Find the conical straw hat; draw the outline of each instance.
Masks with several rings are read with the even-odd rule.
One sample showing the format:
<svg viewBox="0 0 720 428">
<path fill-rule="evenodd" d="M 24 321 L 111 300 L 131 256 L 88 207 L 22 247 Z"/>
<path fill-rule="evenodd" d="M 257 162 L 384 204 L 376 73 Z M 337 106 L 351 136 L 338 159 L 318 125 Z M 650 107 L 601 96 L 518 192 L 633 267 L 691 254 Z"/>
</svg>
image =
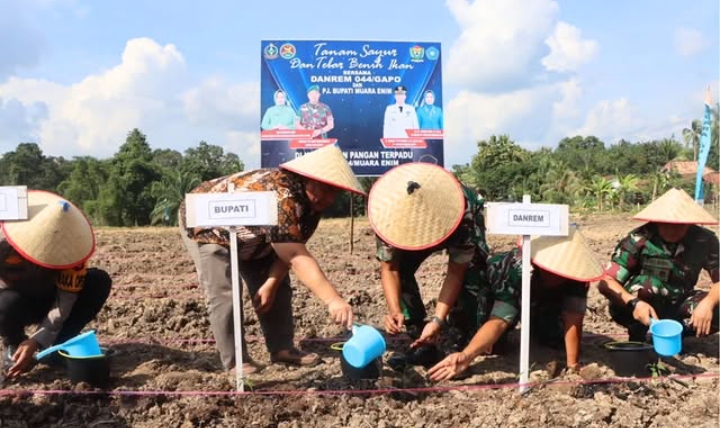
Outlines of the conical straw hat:
<svg viewBox="0 0 720 428">
<path fill-rule="evenodd" d="M 40 266 L 55 269 L 71 268 L 87 260 L 95 250 L 95 239 L 90 223 L 82 212 L 72 204 L 58 195 L 49 192 L 37 190 L 28 190 L 28 220 L 2 222 L 2 230 L 9 244 L 24 258 Z"/>
<path fill-rule="evenodd" d="M 668 191 L 634 216 L 633 219 L 651 222 L 682 224 L 703 224 L 714 225 L 718 224 L 718 220 L 716 219 L 702 207 L 695 202 L 683 189 L 673 188 Z"/>
<path fill-rule="evenodd" d="M 281 168 L 291 171 L 308 178 L 336 187 L 363 195 L 365 195 L 363 188 L 347 162 L 340 149 L 336 146 L 331 144 L 316 150 L 303 156 L 287 162 L 280 165 Z"/>
<path fill-rule="evenodd" d="M 453 233 L 463 217 L 465 206 L 465 201 L 460 184 L 451 173 L 441 167 L 426 163 L 407 163 L 391 169 L 379 178 L 370 191 L 368 199 L 368 213 L 370 224 L 378 236 L 384 241 L 397 248 L 409 250 L 420 250 L 432 247 L 440 243 Z"/>
<path fill-rule="evenodd" d="M 597 280 L 603 276 L 603 269 L 594 256 L 593 252 L 578 229 L 576 225 L 569 225 L 569 236 L 540 236 L 531 238 L 531 259 L 538 267 L 565 278 L 585 282 Z"/>
</svg>

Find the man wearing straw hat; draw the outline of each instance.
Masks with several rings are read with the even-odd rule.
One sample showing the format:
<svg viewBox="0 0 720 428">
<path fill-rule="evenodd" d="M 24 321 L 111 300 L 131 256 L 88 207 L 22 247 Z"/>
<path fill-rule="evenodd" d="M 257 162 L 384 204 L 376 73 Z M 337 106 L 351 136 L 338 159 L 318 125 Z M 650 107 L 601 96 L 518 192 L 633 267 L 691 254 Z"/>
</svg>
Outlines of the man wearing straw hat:
<svg viewBox="0 0 720 428">
<path fill-rule="evenodd" d="M 35 352 L 55 344 L 61 343 L 79 334 L 86 324 L 93 320 L 105 303 L 111 289 L 111 279 L 105 271 L 87 267 L 87 261 L 95 250 L 95 239 L 90 223 L 80 210 L 62 197 L 46 191 L 28 190 L 28 219 L 20 221 L 6 221 L 2 223 L 0 235 L 0 334 L 5 350 L 4 358 L 8 377 L 14 378 L 33 367 Z M 25 334 L 25 327 L 32 324 L 40 325 L 29 338 Z"/>
<path fill-rule="evenodd" d="M 441 167 L 426 163 L 409 163 L 394 168 L 382 175 L 372 188 L 368 198 L 368 214 L 370 223 L 377 236 L 377 257 L 381 265 L 381 281 L 389 311 L 384 320 L 385 330 L 390 334 L 398 334 L 405 328 L 415 342 L 410 346 L 425 355 L 437 355 L 433 344 L 441 330 L 447 323 L 451 309 L 458 303 L 457 317 L 458 325 L 466 334 L 475 331 L 476 294 L 485 272 L 488 251 L 485 239 L 483 209 L 476 192 L 458 182 L 452 174 Z M 447 249 L 449 258 L 445 276 L 433 316 L 428 319 L 415 274 L 422 263 L 432 254 L 443 249 Z"/>
<path fill-rule="evenodd" d="M 580 344 L 589 283 L 602 277 L 603 271 L 576 225 L 571 225 L 568 237 L 534 237 L 531 242 L 532 273 L 531 278 L 531 336 L 542 344 L 557 347 L 564 346 L 566 353 L 566 366 L 575 370 L 579 364 Z M 464 372 L 476 357 L 489 351 L 519 320 L 522 285 L 522 256 L 519 247 L 509 252 L 496 254 L 488 262 L 488 287 L 480 291 L 478 301 L 478 317 L 484 322 L 468 345 L 461 352 L 453 353 L 429 370 L 432 380 L 446 380 Z"/>
<path fill-rule="evenodd" d="M 670 318 L 685 323 L 685 335 L 705 335 L 718 331 L 718 303 L 720 299 L 719 238 L 710 230 L 697 225 L 717 225 L 718 221 L 681 189 L 673 188 L 633 217 L 646 223 L 630 232 L 616 247 L 599 289 L 610 301 L 610 314 L 614 321 L 627 328 L 631 341 L 645 341 L 651 318 Z M 712 284 L 709 292 L 695 289 L 702 268 L 708 272 Z"/>
<path fill-rule="evenodd" d="M 278 226 L 240 226 L 237 232 L 240 274 L 250 293 L 259 319 L 271 361 L 302 365 L 315 365 L 321 360 L 317 354 L 303 352 L 294 347 L 294 327 L 291 301 L 292 293 L 288 271 L 292 270 L 300 281 L 322 300 L 334 321 L 351 328 L 353 315 L 351 306 L 342 298 L 328 280 L 306 245 L 319 223 L 323 210 L 331 205 L 339 191 L 345 190 L 365 195 L 362 188 L 339 148 L 333 145 L 329 145 L 274 168 L 242 172 L 205 182 L 191 192 L 196 193 L 227 192 L 230 182 L 240 191 L 276 191 L 278 196 Z M 210 322 L 223 367 L 228 370 L 235 368 L 235 360 L 230 249 L 228 229 L 223 227 L 207 228 L 203 227 L 185 228 L 185 206 L 183 202 L 180 209 L 180 230 L 185 244 L 195 264 L 200 282 L 206 293 Z M 254 373 L 260 368 L 243 354 L 243 373 Z"/>
</svg>

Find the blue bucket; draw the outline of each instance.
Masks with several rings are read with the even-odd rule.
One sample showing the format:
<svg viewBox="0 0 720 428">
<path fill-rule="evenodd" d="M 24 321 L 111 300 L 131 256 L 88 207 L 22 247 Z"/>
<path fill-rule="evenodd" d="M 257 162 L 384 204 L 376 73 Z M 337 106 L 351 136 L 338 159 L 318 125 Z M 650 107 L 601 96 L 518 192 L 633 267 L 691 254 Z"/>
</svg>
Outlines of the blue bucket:
<svg viewBox="0 0 720 428">
<path fill-rule="evenodd" d="M 42 358 L 54 352 L 62 350 L 66 355 L 73 357 L 91 357 L 102 356 L 103 354 L 96 336 L 95 334 L 95 330 L 91 330 L 70 339 L 64 343 L 52 346 L 40 352 L 36 355 L 36 359 L 40 360 Z"/>
<path fill-rule="evenodd" d="M 662 356 L 670 357 L 678 354 L 682 348 L 682 339 L 683 325 L 677 321 L 670 319 L 657 320 L 651 319 L 650 331 L 653 338 L 653 346 L 656 353 Z"/>
<path fill-rule="evenodd" d="M 378 330 L 370 326 L 364 325 L 354 325 L 352 329 L 353 336 L 343 345 L 342 354 L 347 363 L 356 368 L 363 368 L 381 356 L 382 356 L 386 349 L 386 344 L 384 339 Z"/>
</svg>

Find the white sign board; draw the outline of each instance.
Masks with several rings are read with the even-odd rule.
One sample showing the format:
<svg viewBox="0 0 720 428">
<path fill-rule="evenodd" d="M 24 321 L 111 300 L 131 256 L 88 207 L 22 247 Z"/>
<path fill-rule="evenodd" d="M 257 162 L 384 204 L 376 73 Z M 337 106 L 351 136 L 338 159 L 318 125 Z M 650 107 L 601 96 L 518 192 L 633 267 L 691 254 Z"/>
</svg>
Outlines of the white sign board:
<svg viewBox="0 0 720 428">
<path fill-rule="evenodd" d="M 0 220 L 26 220 L 28 216 L 27 203 L 27 186 L 0 186 Z"/>
<path fill-rule="evenodd" d="M 186 194 L 186 223 L 188 227 L 246 226 L 263 225 L 273 226 L 278 224 L 277 195 L 275 191 L 245 191 L 247 192 Z"/>
<path fill-rule="evenodd" d="M 554 236 L 568 236 L 568 229 L 569 209 L 568 205 L 523 203 L 492 203 L 487 203 L 486 225 L 488 234 L 521 235 Z"/>
</svg>

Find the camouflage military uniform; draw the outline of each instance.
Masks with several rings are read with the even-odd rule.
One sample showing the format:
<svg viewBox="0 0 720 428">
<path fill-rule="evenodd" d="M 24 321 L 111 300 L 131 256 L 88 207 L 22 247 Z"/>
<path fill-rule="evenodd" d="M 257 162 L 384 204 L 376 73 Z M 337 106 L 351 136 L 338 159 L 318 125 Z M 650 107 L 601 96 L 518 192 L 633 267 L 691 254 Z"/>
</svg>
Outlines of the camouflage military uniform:
<svg viewBox="0 0 720 428">
<path fill-rule="evenodd" d="M 401 302 L 406 325 L 421 329 L 425 322 L 426 313 L 415 274 L 422 262 L 435 252 L 444 249 L 448 249 L 449 261 L 460 264 L 469 264 L 465 274 L 464 283 L 454 313 L 460 312 L 466 315 L 465 323 L 471 323 L 463 329 L 474 333 L 476 308 L 478 292 L 486 282 L 485 277 L 486 264 L 489 251 L 486 243 L 483 211 L 483 200 L 471 189 L 463 185 L 463 191 L 466 203 L 464 215 L 457 229 L 443 242 L 435 247 L 420 251 L 408 251 L 394 248 L 377 237 L 377 259 L 382 262 L 397 262 L 399 266 L 401 293 Z"/>
<path fill-rule="evenodd" d="M 564 328 L 561 317 L 563 311 L 585 314 L 589 283 L 568 280 L 552 289 L 543 285 L 537 275 L 531 275 L 531 335 L 543 343 L 562 346 Z M 510 324 L 512 329 L 519 320 L 521 306 L 522 276 L 522 257 L 519 249 L 514 249 L 508 252 L 496 254 L 489 259 L 487 274 L 489 286 L 481 290 L 478 296 L 478 308 L 477 318 L 482 324 L 492 317 L 500 318 Z"/>
<path fill-rule="evenodd" d="M 684 238 L 678 243 L 665 243 L 659 234 L 656 224 L 648 223 L 635 229 L 616 246 L 607 273 L 617 280 L 628 292 L 651 304 L 660 318 L 671 318 L 681 321 L 690 317 L 695 307 L 708 293 L 695 289 L 701 269 L 706 269 L 713 283 L 720 280 L 718 252 L 719 245 L 717 236 L 708 229 L 694 225 L 690 226 Z M 620 324 L 629 328 L 632 334 L 638 338 L 645 335 L 647 328 L 633 319 L 631 309 L 624 305 L 610 304 L 610 316 Z M 718 330 L 718 318 L 715 310 L 712 323 L 713 332 Z"/>
</svg>

